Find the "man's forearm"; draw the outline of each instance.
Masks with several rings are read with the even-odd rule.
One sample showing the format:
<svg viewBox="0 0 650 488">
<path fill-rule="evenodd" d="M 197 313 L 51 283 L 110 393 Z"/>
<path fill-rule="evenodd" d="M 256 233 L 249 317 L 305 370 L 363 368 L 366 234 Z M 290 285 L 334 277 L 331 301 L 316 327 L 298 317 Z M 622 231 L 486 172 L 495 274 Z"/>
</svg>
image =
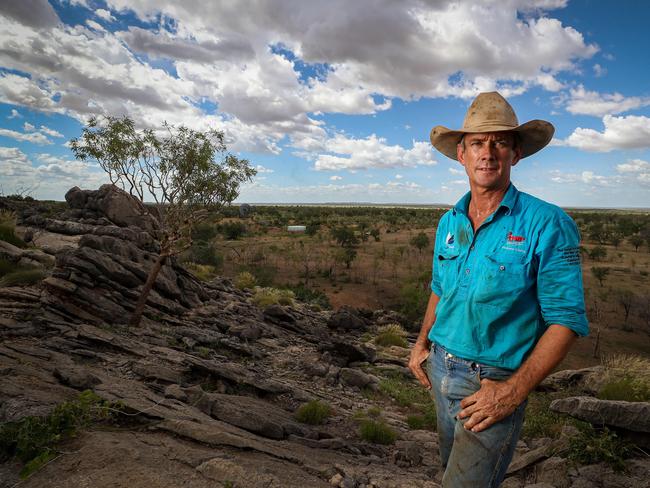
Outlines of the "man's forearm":
<svg viewBox="0 0 650 488">
<path fill-rule="evenodd" d="M 428 347 L 430 344 L 428 337 L 430 331 L 435 321 L 436 316 L 435 313 L 439 298 L 436 294 L 432 292 L 430 296 L 425 314 L 419 334 L 416 342 L 424 345 Z"/>
<path fill-rule="evenodd" d="M 575 341 L 577 336 L 573 331 L 561 325 L 555 324 L 549 326 L 538 342 L 531 354 L 515 373 L 506 381 L 514 387 L 517 403 L 523 402 L 531 391 L 562 361 Z"/>
</svg>

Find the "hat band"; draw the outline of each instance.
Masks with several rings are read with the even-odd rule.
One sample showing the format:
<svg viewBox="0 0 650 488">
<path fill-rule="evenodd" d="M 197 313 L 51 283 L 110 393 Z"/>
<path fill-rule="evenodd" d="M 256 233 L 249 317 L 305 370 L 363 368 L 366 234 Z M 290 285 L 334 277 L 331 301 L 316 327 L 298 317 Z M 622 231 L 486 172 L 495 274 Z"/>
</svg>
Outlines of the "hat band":
<svg viewBox="0 0 650 488">
<path fill-rule="evenodd" d="M 500 121 L 488 121 L 476 125 L 463 127 L 463 131 L 467 132 L 471 132 L 475 130 L 478 132 L 483 132 L 490 129 L 496 131 L 514 130 L 519 126 L 515 125 L 507 125 Z"/>
</svg>

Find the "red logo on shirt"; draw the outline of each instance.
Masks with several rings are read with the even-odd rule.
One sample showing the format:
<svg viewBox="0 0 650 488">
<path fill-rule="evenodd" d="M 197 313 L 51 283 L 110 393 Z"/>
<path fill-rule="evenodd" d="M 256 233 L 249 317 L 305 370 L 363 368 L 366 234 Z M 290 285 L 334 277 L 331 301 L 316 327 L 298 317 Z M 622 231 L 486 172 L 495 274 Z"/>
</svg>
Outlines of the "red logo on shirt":
<svg viewBox="0 0 650 488">
<path fill-rule="evenodd" d="M 522 236 L 519 236 L 513 235 L 511 231 L 510 231 L 507 236 L 507 240 L 513 242 L 522 242 L 526 239 Z"/>
</svg>

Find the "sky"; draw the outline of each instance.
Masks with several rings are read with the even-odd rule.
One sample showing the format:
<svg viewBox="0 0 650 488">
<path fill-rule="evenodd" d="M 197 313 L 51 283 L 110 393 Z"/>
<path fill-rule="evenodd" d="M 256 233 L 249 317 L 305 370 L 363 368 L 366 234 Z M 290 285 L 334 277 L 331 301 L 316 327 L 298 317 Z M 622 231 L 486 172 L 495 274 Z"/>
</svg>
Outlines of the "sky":
<svg viewBox="0 0 650 488">
<path fill-rule="evenodd" d="M 650 2 L 583 0 L 486 0 L 482 1 L 414 0 L 221 0 L 9 0 L 0 2 L 0 194 L 25 193 L 39 199 L 61 200 L 72 186 L 93 190 L 109 180 L 95 163 L 75 160 L 68 145 L 93 115 L 130 116 L 140 128 L 160 128 L 164 122 L 200 130 L 216 129 L 224 132 L 229 150 L 258 169 L 253 181 L 242 186 L 238 203 L 328 203 L 453 204 L 470 188 L 462 166 L 433 149 L 428 136 L 433 125 L 460 128 L 469 103 L 480 92 L 497 90 L 511 102 L 521 123 L 534 119 L 548 120 L 557 128 L 550 146 L 518 163 L 511 176 L 518 189 L 565 207 L 650 207 L 650 65 L 648 61 Z"/>
</svg>

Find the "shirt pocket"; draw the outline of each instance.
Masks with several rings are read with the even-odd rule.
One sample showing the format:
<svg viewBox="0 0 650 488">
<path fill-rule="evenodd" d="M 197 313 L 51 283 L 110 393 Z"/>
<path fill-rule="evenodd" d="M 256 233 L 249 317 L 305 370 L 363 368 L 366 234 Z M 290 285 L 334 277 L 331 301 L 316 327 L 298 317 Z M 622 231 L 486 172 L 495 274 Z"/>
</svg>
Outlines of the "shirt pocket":
<svg viewBox="0 0 650 488">
<path fill-rule="evenodd" d="M 475 290 L 474 298 L 476 302 L 504 309 L 510 308 L 515 301 L 531 286 L 532 281 L 529 277 L 531 262 L 526 255 L 498 250 L 490 254 L 486 255 L 480 267 L 480 275 Z"/>
<path fill-rule="evenodd" d="M 445 249 L 439 253 L 438 258 L 439 273 L 441 285 L 443 292 L 443 296 L 448 294 L 452 291 L 456 284 L 458 276 L 458 264 L 460 251 L 456 250 Z"/>
</svg>

